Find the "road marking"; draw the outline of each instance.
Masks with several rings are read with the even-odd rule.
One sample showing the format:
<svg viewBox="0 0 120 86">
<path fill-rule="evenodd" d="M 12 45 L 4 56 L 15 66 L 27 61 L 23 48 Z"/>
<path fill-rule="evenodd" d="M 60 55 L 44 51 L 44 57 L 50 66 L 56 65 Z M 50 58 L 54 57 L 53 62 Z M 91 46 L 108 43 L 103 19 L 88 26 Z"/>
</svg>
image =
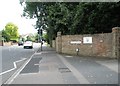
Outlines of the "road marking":
<svg viewBox="0 0 120 86">
<path fill-rule="evenodd" d="M 58 56 L 66 66 L 70 69 L 73 74 L 77 79 L 80 83 L 81 84 L 89 84 L 89 82 L 79 71 L 66 60 L 60 55 L 58 53 Z"/>
<path fill-rule="evenodd" d="M 19 74 L 25 67 L 30 61 L 34 55 L 35 53 L 22 65 L 10 78 L 3 84 L 11 84 L 13 81 Z"/>
<path fill-rule="evenodd" d="M 24 73 L 20 75 L 23 75 L 21 76 L 30 75 L 35 75 L 39 73 Z"/>
<path fill-rule="evenodd" d="M 23 58 L 23 59 L 13 62 L 14 68 L 11 69 L 3 72 L 1 73 L 0 74 L 1 75 L 2 75 L 11 71 L 15 70 L 17 67 L 16 63 L 17 63 L 26 59 L 27 58 Z"/>
<path fill-rule="evenodd" d="M 64 57 L 72 58 L 74 56 L 66 56 Z"/>
<path fill-rule="evenodd" d="M 39 67 L 39 64 L 35 64 L 33 65 L 38 65 Z"/>
<path fill-rule="evenodd" d="M 43 53 L 41 53 L 35 52 L 37 53 L 34 54 L 39 55 Z"/>
</svg>

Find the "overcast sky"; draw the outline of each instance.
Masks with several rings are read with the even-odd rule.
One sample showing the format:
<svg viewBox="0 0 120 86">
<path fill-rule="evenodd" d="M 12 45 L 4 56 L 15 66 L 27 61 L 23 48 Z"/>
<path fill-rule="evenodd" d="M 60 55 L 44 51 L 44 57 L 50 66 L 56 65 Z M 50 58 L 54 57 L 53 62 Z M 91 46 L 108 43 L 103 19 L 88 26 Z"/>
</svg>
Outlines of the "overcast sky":
<svg viewBox="0 0 120 86">
<path fill-rule="evenodd" d="M 35 26 L 35 20 L 25 19 L 27 18 L 22 18 L 21 15 L 23 12 L 23 7 L 19 4 L 19 0 L 2 0 L 0 3 L 0 30 L 4 29 L 5 25 L 9 22 L 11 22 L 16 25 L 17 25 L 19 29 L 19 33 L 22 34 L 33 33 L 37 32 L 37 30 L 33 28 L 35 27 L 32 26 L 33 23 Z"/>
</svg>

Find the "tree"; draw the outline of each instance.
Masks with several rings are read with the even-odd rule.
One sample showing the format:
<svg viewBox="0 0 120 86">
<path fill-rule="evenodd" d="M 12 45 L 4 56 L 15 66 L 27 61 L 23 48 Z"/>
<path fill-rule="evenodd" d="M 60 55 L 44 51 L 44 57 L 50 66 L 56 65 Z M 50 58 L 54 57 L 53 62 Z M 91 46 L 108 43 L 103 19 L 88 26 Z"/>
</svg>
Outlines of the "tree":
<svg viewBox="0 0 120 86">
<path fill-rule="evenodd" d="M 28 35 L 26 40 L 29 41 L 36 41 L 36 37 L 34 33 L 33 35 L 32 33 Z"/>
<path fill-rule="evenodd" d="M 4 41 L 9 42 L 10 41 L 10 37 L 9 36 L 5 31 L 6 30 L 2 30 L 2 36 L 4 39 Z"/>
<path fill-rule="evenodd" d="M 57 32 L 60 31 L 65 35 L 68 34 L 86 34 L 103 33 L 101 32 L 106 33 L 111 32 L 111 28 L 118 26 L 120 26 L 119 19 L 120 21 L 120 12 L 119 10 L 120 6 L 120 2 L 112 2 L 108 3 L 102 2 L 65 2 L 44 3 L 38 2 L 26 2 L 26 6 L 24 12 L 27 16 L 25 17 L 35 18 L 39 19 L 38 20 L 36 24 L 37 27 L 41 27 L 42 25 L 46 25 L 47 27 L 43 28 L 47 31 L 48 39 L 49 37 L 49 41 L 51 44 L 51 40 L 55 39 L 56 35 L 57 37 Z M 41 16 L 38 16 L 38 13 L 41 13 Z M 39 9 L 39 10 L 36 9 L 40 8 Z M 44 24 L 43 22 L 44 19 Z"/>
<path fill-rule="evenodd" d="M 47 33 L 44 33 L 43 36 L 44 41 L 47 41 L 49 44 L 49 40 L 48 35 Z"/>
<path fill-rule="evenodd" d="M 35 35 L 35 42 L 38 42 L 38 34 L 37 33 L 33 34 Z"/>
<path fill-rule="evenodd" d="M 73 29 L 76 33 L 74 34 L 78 34 L 91 33 L 89 34 L 98 33 L 106 33 L 111 32 L 111 28 L 118 26 L 120 26 L 120 23 L 119 25 L 118 21 L 120 18 L 120 11 L 118 10 L 120 7 L 120 2 L 116 2 L 106 3 L 105 2 L 101 3 L 100 2 L 94 3 L 91 2 L 87 3 L 80 3 L 76 9 L 76 15 L 73 19 L 74 23 L 72 29 L 73 27 Z"/>
<path fill-rule="evenodd" d="M 3 33 L 5 33 L 5 35 L 10 39 L 7 41 L 13 40 L 14 41 L 18 41 L 19 34 L 18 33 L 18 28 L 15 24 L 11 23 L 7 23 L 9 24 L 6 24 L 5 29 Z"/>
<path fill-rule="evenodd" d="M 27 41 L 32 41 L 31 37 L 29 36 L 27 36 Z"/>
</svg>

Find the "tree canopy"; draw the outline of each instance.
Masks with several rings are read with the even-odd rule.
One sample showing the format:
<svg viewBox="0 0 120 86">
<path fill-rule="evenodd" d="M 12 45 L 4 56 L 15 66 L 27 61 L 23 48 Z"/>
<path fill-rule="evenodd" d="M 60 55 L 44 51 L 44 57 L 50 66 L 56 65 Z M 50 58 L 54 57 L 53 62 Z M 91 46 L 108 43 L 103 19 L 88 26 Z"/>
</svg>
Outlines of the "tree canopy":
<svg viewBox="0 0 120 86">
<path fill-rule="evenodd" d="M 48 2 L 50 3 L 42 2 L 26 2 L 26 6 L 24 8 L 24 13 L 23 13 L 25 17 L 33 18 L 37 18 L 36 26 L 39 27 L 44 27 L 43 29 L 47 30 L 47 35 L 48 33 L 49 40 L 55 39 L 57 32 L 60 31 L 65 35 L 68 34 L 87 34 L 102 33 L 106 33 L 111 32 L 112 28 L 118 26 L 120 26 L 119 19 L 120 21 L 120 10 L 119 12 L 120 6 L 120 2 Z"/>
<path fill-rule="evenodd" d="M 11 23 L 10 23 L 6 24 L 4 31 L 3 29 L 2 31 L 2 35 L 5 39 L 7 41 L 13 40 L 17 41 L 19 36 L 18 29 L 18 28 L 15 24 Z"/>
</svg>

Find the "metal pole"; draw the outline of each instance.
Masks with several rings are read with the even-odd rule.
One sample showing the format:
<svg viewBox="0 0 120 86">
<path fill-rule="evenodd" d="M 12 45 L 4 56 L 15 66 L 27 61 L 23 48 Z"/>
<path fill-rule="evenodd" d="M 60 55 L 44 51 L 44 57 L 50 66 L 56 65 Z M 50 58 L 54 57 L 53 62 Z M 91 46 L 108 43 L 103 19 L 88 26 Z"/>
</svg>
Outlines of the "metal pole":
<svg viewBox="0 0 120 86">
<path fill-rule="evenodd" d="M 41 40 L 41 52 L 42 50 L 42 36 L 40 36 Z M 42 34 L 41 33 L 41 35 L 42 35 Z"/>
<path fill-rule="evenodd" d="M 41 48 L 41 52 L 42 50 L 42 29 L 38 30 L 40 31 L 40 36 Z"/>
<path fill-rule="evenodd" d="M 38 36 L 39 38 L 38 39 L 41 44 L 41 52 L 42 50 L 42 36 L 40 26 L 39 28 L 39 32 Z"/>
<path fill-rule="evenodd" d="M 39 33 L 38 35 L 38 44 L 39 42 Z"/>
</svg>

